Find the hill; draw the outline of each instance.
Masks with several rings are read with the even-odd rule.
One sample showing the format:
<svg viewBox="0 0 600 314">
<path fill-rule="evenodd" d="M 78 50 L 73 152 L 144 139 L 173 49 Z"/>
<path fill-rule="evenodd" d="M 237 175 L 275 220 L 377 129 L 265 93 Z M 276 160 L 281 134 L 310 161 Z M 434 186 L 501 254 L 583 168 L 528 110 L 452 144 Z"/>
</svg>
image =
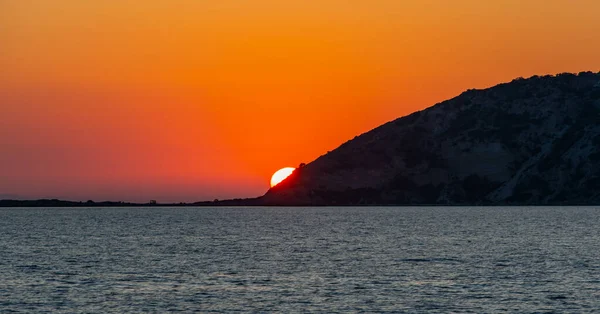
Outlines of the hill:
<svg viewBox="0 0 600 314">
<path fill-rule="evenodd" d="M 600 73 L 583 72 L 578 74 L 561 74 L 554 76 L 536 76 L 526 79 L 521 78 L 483 90 L 469 90 L 456 97 L 410 115 L 397 119 L 356 137 L 294 172 L 290 177 L 257 200 L 261 205 L 359 205 L 363 204 L 392 205 L 440 204 L 453 205 L 475 204 L 495 205 L 600 204 Z"/>
</svg>

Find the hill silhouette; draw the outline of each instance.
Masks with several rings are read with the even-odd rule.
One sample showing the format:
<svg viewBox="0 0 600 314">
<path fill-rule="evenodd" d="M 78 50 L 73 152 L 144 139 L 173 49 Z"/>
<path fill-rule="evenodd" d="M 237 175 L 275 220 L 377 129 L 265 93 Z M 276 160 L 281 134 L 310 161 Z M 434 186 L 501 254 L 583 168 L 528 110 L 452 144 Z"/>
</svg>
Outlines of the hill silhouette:
<svg viewBox="0 0 600 314">
<path fill-rule="evenodd" d="M 600 94 L 600 73 L 584 72 L 577 74 L 566 73 L 553 76 L 536 76 L 526 79 L 521 78 L 483 90 L 469 90 L 454 98 L 390 122 L 354 138 L 298 170 L 291 176 L 251 203 L 264 205 L 396 205 L 439 204 L 451 205 L 476 204 L 498 205 L 555 204 L 600 204 Z"/>
</svg>

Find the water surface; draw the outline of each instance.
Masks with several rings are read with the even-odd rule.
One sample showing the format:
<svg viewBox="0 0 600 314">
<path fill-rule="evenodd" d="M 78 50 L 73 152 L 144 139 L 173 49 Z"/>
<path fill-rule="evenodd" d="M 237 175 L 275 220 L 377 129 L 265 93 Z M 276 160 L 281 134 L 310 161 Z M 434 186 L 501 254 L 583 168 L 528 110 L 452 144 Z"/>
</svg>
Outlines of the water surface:
<svg viewBox="0 0 600 314">
<path fill-rule="evenodd" d="M 600 307 L 600 207 L 440 207 L 280 208 L 153 208 L 90 208 L 0 209 L 0 312 L 162 312 L 173 311 L 196 312 L 404 312 L 424 313 L 471 312 L 475 313 L 530 312 L 592 312 Z"/>
</svg>

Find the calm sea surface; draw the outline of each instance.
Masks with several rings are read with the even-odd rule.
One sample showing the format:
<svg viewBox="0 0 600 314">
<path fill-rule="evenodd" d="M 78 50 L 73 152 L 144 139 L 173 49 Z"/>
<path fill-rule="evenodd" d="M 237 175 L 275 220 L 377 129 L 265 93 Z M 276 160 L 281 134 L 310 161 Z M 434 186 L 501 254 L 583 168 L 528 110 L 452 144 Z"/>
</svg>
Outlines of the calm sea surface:
<svg viewBox="0 0 600 314">
<path fill-rule="evenodd" d="M 600 207 L 418 207 L 357 208 L 90 208 L 68 209 L 0 209 L 0 312 L 98 312 L 331 312 L 407 312 L 424 313 L 471 312 L 475 313 L 514 312 L 596 312 L 600 310 Z"/>
</svg>

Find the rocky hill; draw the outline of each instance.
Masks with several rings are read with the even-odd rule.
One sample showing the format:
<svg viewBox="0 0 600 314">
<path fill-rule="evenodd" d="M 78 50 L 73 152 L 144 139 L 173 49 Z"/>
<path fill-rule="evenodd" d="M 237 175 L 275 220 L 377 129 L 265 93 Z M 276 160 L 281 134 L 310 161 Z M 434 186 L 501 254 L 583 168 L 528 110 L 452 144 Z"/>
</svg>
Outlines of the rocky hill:
<svg viewBox="0 0 600 314">
<path fill-rule="evenodd" d="M 562 74 L 554 76 L 536 76 L 526 79 L 521 78 L 483 90 L 469 90 L 454 98 L 390 122 L 357 137 L 294 172 L 289 178 L 266 193 L 257 202 L 264 205 L 450 204 L 600 204 L 600 73 L 585 72 L 577 74 Z"/>
</svg>

